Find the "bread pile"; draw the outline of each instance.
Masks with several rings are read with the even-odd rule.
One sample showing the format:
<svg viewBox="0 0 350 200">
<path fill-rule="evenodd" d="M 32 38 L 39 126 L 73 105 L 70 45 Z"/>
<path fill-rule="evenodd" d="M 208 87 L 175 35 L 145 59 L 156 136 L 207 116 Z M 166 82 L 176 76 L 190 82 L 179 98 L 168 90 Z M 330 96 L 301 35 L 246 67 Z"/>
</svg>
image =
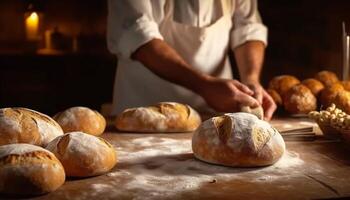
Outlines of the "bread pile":
<svg viewBox="0 0 350 200">
<path fill-rule="evenodd" d="M 155 105 L 150 106 L 146 107 L 140 107 L 127 109 L 120 114 L 116 119 L 115 124 L 116 128 L 121 131 L 136 132 L 190 132 L 196 130 L 201 123 L 201 119 L 198 113 L 188 105 L 172 102 L 162 102 Z"/>
<path fill-rule="evenodd" d="M 283 75 L 275 77 L 270 81 L 267 91 L 274 100 L 277 105 L 284 108 L 288 112 L 292 114 L 306 114 L 317 109 L 319 107 L 325 107 L 329 106 L 333 103 L 348 113 L 350 113 L 350 91 L 350 81 L 340 81 L 335 73 L 328 71 L 321 71 L 314 76 L 314 78 L 310 78 L 300 81 L 295 77 L 290 75 Z"/>
<path fill-rule="evenodd" d="M 39 195 L 54 191 L 64 183 L 66 174 L 68 176 L 85 177 L 99 175 L 105 173 L 113 168 L 117 161 L 116 153 L 112 145 L 101 138 L 94 136 L 102 134 L 106 126 L 106 122 L 102 115 L 95 111 L 82 107 L 73 107 L 55 116 L 59 123 L 50 117 L 36 111 L 25 108 L 6 108 L 0 109 L 0 193 L 3 194 L 24 196 L 29 195 Z M 88 133 L 78 132 L 67 132 L 72 130 L 81 131 L 85 131 Z M 65 130 L 66 134 L 62 131 Z"/>
<path fill-rule="evenodd" d="M 267 122 L 259 119 L 254 115 L 247 113 L 240 112 L 238 113 L 232 113 L 212 118 L 202 123 L 200 127 L 195 132 L 192 139 L 192 147 L 195 157 L 203 161 L 210 163 L 236 167 L 251 167 L 271 165 L 278 161 L 284 153 L 285 149 L 285 144 L 283 139 L 279 132 L 275 129 Z"/>
</svg>

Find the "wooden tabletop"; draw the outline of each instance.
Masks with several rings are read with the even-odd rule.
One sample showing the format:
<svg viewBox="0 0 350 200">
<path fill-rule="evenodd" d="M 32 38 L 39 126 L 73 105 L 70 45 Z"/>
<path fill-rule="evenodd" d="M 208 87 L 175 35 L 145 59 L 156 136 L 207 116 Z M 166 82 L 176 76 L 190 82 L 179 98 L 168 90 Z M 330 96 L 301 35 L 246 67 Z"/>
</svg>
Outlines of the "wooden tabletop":
<svg viewBox="0 0 350 200">
<path fill-rule="evenodd" d="M 319 138 L 303 141 L 290 139 L 286 140 L 287 151 L 282 159 L 273 166 L 258 168 L 231 168 L 205 163 L 194 158 L 191 149 L 191 133 L 167 134 L 124 134 L 110 131 L 102 136 L 115 146 L 119 159 L 117 166 L 110 172 L 104 175 L 83 179 L 68 179 L 64 185 L 56 191 L 46 195 L 33 198 L 38 200 L 67 199 L 74 200 L 95 199 L 234 199 L 316 199 L 350 197 L 350 150 L 347 145 L 340 141 Z M 312 122 L 301 118 L 287 118 L 275 120 L 271 122 L 278 130 L 286 130 L 301 127 L 315 126 Z"/>
</svg>

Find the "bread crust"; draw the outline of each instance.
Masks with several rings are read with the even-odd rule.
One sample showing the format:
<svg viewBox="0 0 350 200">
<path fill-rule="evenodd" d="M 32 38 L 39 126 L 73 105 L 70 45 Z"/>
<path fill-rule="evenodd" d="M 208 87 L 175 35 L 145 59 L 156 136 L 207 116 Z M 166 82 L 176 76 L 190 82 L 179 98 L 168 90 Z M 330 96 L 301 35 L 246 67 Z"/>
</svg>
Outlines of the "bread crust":
<svg viewBox="0 0 350 200">
<path fill-rule="evenodd" d="M 190 106 L 178 103 L 168 102 L 162 102 L 152 106 L 127 109 L 118 116 L 117 117 L 115 123 L 116 128 L 121 131 L 136 132 L 189 132 L 194 131 L 198 127 L 201 122 L 201 119 L 198 113 L 193 109 Z"/>
<path fill-rule="evenodd" d="M 319 72 L 315 75 L 315 79 L 319 80 L 321 82 L 326 86 L 330 86 L 334 84 L 335 83 L 339 82 L 339 80 L 337 76 L 334 72 L 324 70 Z"/>
<path fill-rule="evenodd" d="M 282 75 L 274 77 L 269 83 L 269 87 L 267 88 L 277 91 L 278 94 L 283 98 L 283 97 L 287 91 L 295 85 L 299 84 L 300 82 L 295 76 L 287 75 Z"/>
<path fill-rule="evenodd" d="M 202 124 L 194 134 L 192 140 L 192 147 L 195 157 L 205 162 L 235 167 L 253 167 L 271 165 L 278 161 L 282 156 L 285 150 L 285 144 L 281 136 L 276 129 L 272 128 L 267 122 L 260 120 L 254 115 L 246 113 L 234 113 L 212 118 L 202 123 Z"/>
<path fill-rule="evenodd" d="M 32 195 L 39 195 L 54 191 L 64 183 L 65 179 L 65 173 L 63 167 L 57 158 L 50 152 L 40 147 L 28 144 L 11 144 L 0 146 L 0 193 L 4 194 L 21 196 Z"/>
<path fill-rule="evenodd" d="M 312 111 L 316 110 L 317 106 L 317 99 L 307 87 L 301 84 L 300 84 L 293 86 L 286 94 L 283 101 L 284 103 L 284 107 L 289 113 L 296 114 L 307 114 L 311 111 Z"/>
<path fill-rule="evenodd" d="M 309 88 L 312 93 L 313 93 L 315 97 L 317 97 L 321 91 L 322 90 L 324 89 L 324 84 L 323 86 L 322 82 L 318 81 L 317 79 L 309 78 L 310 79 L 306 79 L 301 82 L 304 85 Z"/>
<path fill-rule="evenodd" d="M 57 138 L 55 140 L 48 144 L 47 149 L 53 153 L 61 162 L 64 167 L 67 176 L 76 177 L 85 177 L 94 176 L 106 173 L 110 170 L 116 165 L 117 161 L 117 155 L 112 145 L 110 144 L 102 138 L 80 132 L 71 132 Z"/>
</svg>

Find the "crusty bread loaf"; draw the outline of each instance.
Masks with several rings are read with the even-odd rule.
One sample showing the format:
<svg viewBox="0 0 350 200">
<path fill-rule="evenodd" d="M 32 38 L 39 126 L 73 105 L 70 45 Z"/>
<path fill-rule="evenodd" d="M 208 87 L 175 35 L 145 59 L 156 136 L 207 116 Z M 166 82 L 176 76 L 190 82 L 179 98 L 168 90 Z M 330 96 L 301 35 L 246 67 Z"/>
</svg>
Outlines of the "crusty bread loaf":
<svg viewBox="0 0 350 200">
<path fill-rule="evenodd" d="M 316 110 L 317 106 L 317 99 L 307 87 L 301 84 L 300 84 L 293 86 L 285 95 L 283 101 L 285 110 L 292 114 L 307 114 L 311 111 L 312 111 Z"/>
<path fill-rule="evenodd" d="M 299 84 L 300 82 L 296 77 L 289 75 L 282 75 L 274 77 L 269 83 L 269 85 L 268 89 L 272 89 L 275 90 L 283 99 L 283 97 L 288 90 L 295 85 Z"/>
<path fill-rule="evenodd" d="M 338 93 L 340 93 L 344 91 L 344 88 L 342 84 L 338 82 L 330 86 L 324 88 L 320 93 L 320 101 L 322 106 L 327 107 L 331 105 L 335 101 L 335 97 L 336 97 Z"/>
<path fill-rule="evenodd" d="M 117 161 L 117 156 L 113 146 L 103 139 L 92 135 L 86 134 L 82 132 L 71 132 L 57 138 L 47 145 L 47 149 L 54 153 L 61 162 L 64 167 L 67 176 L 78 177 L 86 177 L 98 175 L 102 174 L 107 172 L 114 167 Z"/>
<path fill-rule="evenodd" d="M 115 124 L 117 129 L 122 131 L 139 132 L 187 132 L 194 131 L 201 124 L 201 119 L 198 113 L 193 109 L 190 106 L 178 103 L 168 102 L 162 102 L 152 106 L 146 107 L 142 107 L 127 109 L 116 118 Z"/>
<path fill-rule="evenodd" d="M 54 118 L 62 128 L 65 133 L 70 132 L 79 131 L 93 135 L 97 136 L 102 134 L 104 131 L 106 127 L 106 121 L 104 117 L 98 112 L 85 107 L 73 107 L 66 110 L 55 115 Z"/>
<path fill-rule="evenodd" d="M 317 79 L 309 78 L 310 79 L 306 79 L 302 81 L 302 84 L 309 88 L 312 93 L 313 93 L 315 97 L 317 97 L 321 91 L 322 90 L 324 89 L 324 84 L 323 86 L 322 82 L 318 81 Z"/>
<path fill-rule="evenodd" d="M 319 72 L 315 75 L 315 79 L 316 79 L 323 83 L 326 87 L 329 86 L 333 85 L 335 83 L 339 82 L 339 80 L 337 76 L 334 72 L 324 70 Z"/>
<path fill-rule="evenodd" d="M 48 116 L 30 109 L 22 108 L 4 108 L 0 110 L 0 145 L 16 143 L 28 143 L 37 145 L 44 146 L 52 140 L 58 136 L 64 134 L 61 128 L 53 119 Z"/>
<path fill-rule="evenodd" d="M 212 118 L 202 123 L 200 127 L 195 132 L 192 139 L 192 147 L 195 157 L 206 162 L 228 166 L 239 167 L 251 167 L 271 165 L 278 161 L 282 156 L 285 150 L 285 144 L 283 139 L 276 129 L 275 129 L 267 122 L 259 119 L 254 115 L 246 113 L 234 113 Z"/>
<path fill-rule="evenodd" d="M 65 179 L 65 173 L 63 167 L 57 158 L 50 152 L 40 147 L 29 144 L 10 144 L 6 145 L 0 146 L 0 193 L 11 195 L 38 195 L 54 191 L 64 183 Z"/>
<path fill-rule="evenodd" d="M 350 114 L 350 92 L 345 90 L 343 91 L 338 93 L 334 99 L 334 102 L 336 106 L 345 112 L 345 113 Z"/>
</svg>

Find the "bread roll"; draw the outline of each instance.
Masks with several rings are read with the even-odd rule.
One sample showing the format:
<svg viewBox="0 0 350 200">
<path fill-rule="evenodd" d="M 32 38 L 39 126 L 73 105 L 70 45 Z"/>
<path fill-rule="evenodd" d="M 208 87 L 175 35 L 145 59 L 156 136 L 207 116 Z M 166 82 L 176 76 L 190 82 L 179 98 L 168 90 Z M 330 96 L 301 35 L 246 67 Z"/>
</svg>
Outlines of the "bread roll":
<svg viewBox="0 0 350 200">
<path fill-rule="evenodd" d="M 316 98 L 309 89 L 305 86 L 301 84 L 300 84 L 293 86 L 286 94 L 283 99 L 284 105 L 285 111 L 286 109 L 289 113 L 296 114 L 307 114 L 311 111 L 316 110 L 317 106 L 317 102 Z"/>
<path fill-rule="evenodd" d="M 122 131 L 139 132 L 187 132 L 194 131 L 198 127 L 201 122 L 201 119 L 198 113 L 193 109 L 190 106 L 178 103 L 168 102 L 162 102 L 152 106 L 146 107 L 142 107 L 127 109 L 116 118 L 115 124 L 117 129 Z"/>
<path fill-rule="evenodd" d="M 320 101 L 322 105 L 322 106 L 327 107 L 331 105 L 335 101 L 335 97 L 336 97 L 338 93 L 340 93 L 344 91 L 344 88 L 342 84 L 338 82 L 328 87 L 325 87 L 320 93 Z"/>
<path fill-rule="evenodd" d="M 117 156 L 113 146 L 103 139 L 98 137 L 83 133 L 84 132 L 71 132 L 57 138 L 47 145 L 47 149 L 54 153 L 61 162 L 64 167 L 67 176 L 78 177 L 86 177 L 99 175 L 107 172 L 114 167 L 117 161 Z"/>
<path fill-rule="evenodd" d="M 343 86 L 345 90 L 350 91 L 350 81 L 341 81 L 341 83 Z"/>
<path fill-rule="evenodd" d="M 311 78 L 307 79 L 306 79 L 302 81 L 302 84 L 309 88 L 312 93 L 317 97 L 321 91 L 322 90 L 324 89 L 324 85 L 319 81 L 315 79 Z"/>
<path fill-rule="evenodd" d="M 106 121 L 104 117 L 98 112 L 85 107 L 73 107 L 66 110 L 55 115 L 54 118 L 62 128 L 65 133 L 70 132 L 79 131 L 87 133 L 93 135 L 97 136 L 102 134 L 104 131 L 106 127 Z"/>
<path fill-rule="evenodd" d="M 318 72 L 315 76 L 315 78 L 321 82 L 326 86 L 330 86 L 334 84 L 335 83 L 339 82 L 339 80 L 336 74 L 330 71 L 329 71 L 323 70 L 325 71 Z"/>
<path fill-rule="evenodd" d="M 273 89 L 274 90 L 283 98 L 283 97 L 288 90 L 295 85 L 299 84 L 300 82 L 296 77 L 289 75 L 279 75 L 281 76 L 277 76 L 272 79 L 269 84 L 269 89 Z"/>
<path fill-rule="evenodd" d="M 343 111 L 348 114 L 350 114 L 350 92 L 345 90 L 343 91 L 338 93 L 334 99 L 334 101 L 335 105 Z"/>
<path fill-rule="evenodd" d="M 278 94 L 276 90 L 272 89 L 267 89 L 267 92 L 272 98 L 278 107 L 279 106 L 283 104 L 283 102 L 281 96 Z"/>
<path fill-rule="evenodd" d="M 61 128 L 53 119 L 48 116 L 30 109 L 22 108 L 4 108 L 0 110 L 0 145 L 16 143 L 27 143 L 41 146 L 45 146 L 52 140 L 58 136 L 64 134 Z"/>
<path fill-rule="evenodd" d="M 254 115 L 246 113 L 234 113 L 212 118 L 202 123 L 200 127 L 195 132 L 192 139 L 192 147 L 195 157 L 206 162 L 228 166 L 239 167 L 253 167 L 271 165 L 278 161 L 282 156 L 285 150 L 285 144 L 283 139 L 277 130 L 272 127 L 268 122 L 259 119 Z"/>
<path fill-rule="evenodd" d="M 38 195 L 54 191 L 64 183 L 65 179 L 65 173 L 63 167 L 56 157 L 50 152 L 40 147 L 29 144 L 10 144 L 6 145 L 0 146 L 0 193 L 4 194 L 21 196 L 24 195 Z"/>
</svg>

